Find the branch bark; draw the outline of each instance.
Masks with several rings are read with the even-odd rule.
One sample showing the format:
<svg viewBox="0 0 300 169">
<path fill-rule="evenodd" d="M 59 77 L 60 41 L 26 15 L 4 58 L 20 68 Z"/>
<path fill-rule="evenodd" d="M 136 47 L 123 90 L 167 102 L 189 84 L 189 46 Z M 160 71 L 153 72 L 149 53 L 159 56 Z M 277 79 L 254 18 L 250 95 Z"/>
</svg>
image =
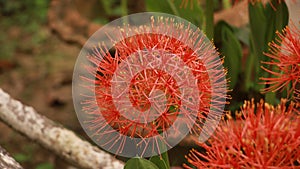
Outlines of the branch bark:
<svg viewBox="0 0 300 169">
<path fill-rule="evenodd" d="M 13 159 L 5 149 L 0 146 L 0 168 L 3 169 L 23 169 L 21 165 Z"/>
<path fill-rule="evenodd" d="M 5 123 L 10 126 L 17 131 L 23 134 L 27 137 L 35 141 L 51 151 L 75 165 L 82 168 L 93 169 L 120 169 L 124 167 L 124 164 L 109 154 L 101 150 L 87 142 L 82 140 L 71 131 L 56 123 L 46 117 L 39 114 L 31 107 L 23 105 L 22 103 L 12 98 L 0 88 L 0 118 Z"/>
</svg>

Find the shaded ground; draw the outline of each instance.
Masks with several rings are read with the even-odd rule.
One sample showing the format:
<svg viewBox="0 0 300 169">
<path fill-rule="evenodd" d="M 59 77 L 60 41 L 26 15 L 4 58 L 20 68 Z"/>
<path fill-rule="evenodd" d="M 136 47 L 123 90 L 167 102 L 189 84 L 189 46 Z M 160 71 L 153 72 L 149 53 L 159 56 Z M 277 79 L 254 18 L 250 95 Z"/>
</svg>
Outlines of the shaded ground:
<svg viewBox="0 0 300 169">
<path fill-rule="evenodd" d="M 9 39 L 5 45 L 13 45 L 10 43 L 18 43 L 11 55 L 4 59 L 0 60 L 1 65 L 0 82 L 0 86 L 14 97 L 26 104 L 34 107 L 37 111 L 53 120 L 58 122 L 78 133 L 82 133 L 82 131 L 73 108 L 71 90 L 73 67 L 81 47 L 71 44 L 67 44 L 59 39 L 46 27 L 41 27 L 36 34 L 43 34 L 44 38 L 42 42 L 36 45 L 26 47 L 26 43 L 30 45 L 31 36 L 22 38 L 22 31 L 20 27 L 15 27 L 5 30 L 1 30 L 1 32 L 7 31 L 7 38 Z M 39 164 L 51 162 L 59 164 L 55 168 L 60 168 L 61 160 L 37 145 L 12 130 L 2 123 L 0 123 L 0 144 L 4 146 L 25 168 L 33 168 Z M 2 53 L 2 59 L 4 53 Z"/>
</svg>

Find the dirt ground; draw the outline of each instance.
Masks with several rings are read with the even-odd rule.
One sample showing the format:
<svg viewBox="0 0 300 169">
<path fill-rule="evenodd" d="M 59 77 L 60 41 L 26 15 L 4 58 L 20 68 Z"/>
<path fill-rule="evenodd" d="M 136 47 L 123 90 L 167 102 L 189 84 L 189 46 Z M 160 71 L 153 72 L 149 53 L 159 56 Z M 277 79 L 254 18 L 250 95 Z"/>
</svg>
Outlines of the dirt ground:
<svg viewBox="0 0 300 169">
<path fill-rule="evenodd" d="M 43 33 L 46 37 L 42 43 L 25 50 L 20 50 L 21 46 L 27 43 L 30 37 L 24 38 L 19 42 L 11 58 L 7 60 L 0 60 L 0 87 L 7 92 L 13 97 L 23 102 L 24 104 L 32 106 L 40 113 L 74 131 L 80 134 L 84 134 L 79 124 L 73 107 L 71 89 L 73 68 L 80 49 L 80 45 L 69 44 L 61 40 L 46 27 L 41 27 L 38 33 Z M 50 162 L 55 164 L 55 168 L 62 168 L 63 162 L 51 153 L 7 127 L 4 123 L 0 122 L 0 145 L 3 145 L 16 159 L 20 161 L 24 168 L 34 168 L 40 164 Z M 21 36 L 22 30 L 18 27 L 8 30 L 7 34 L 10 39 L 20 40 L 18 37 Z"/>
</svg>

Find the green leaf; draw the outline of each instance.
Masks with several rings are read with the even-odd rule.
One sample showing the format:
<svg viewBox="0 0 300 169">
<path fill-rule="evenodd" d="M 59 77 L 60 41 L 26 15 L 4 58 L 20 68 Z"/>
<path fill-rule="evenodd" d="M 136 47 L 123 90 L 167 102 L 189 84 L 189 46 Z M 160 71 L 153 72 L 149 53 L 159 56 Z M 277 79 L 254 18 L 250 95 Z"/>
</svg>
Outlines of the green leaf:
<svg viewBox="0 0 300 169">
<path fill-rule="evenodd" d="M 124 169 L 159 169 L 155 164 L 148 160 L 141 158 L 133 158 L 129 160 L 128 160 L 125 165 Z"/>
<path fill-rule="evenodd" d="M 254 5 L 249 5 L 249 16 L 250 20 L 251 38 L 250 37 L 251 44 L 250 53 L 253 60 L 253 65 L 248 65 L 253 68 L 247 75 L 253 74 L 255 75 L 254 79 L 249 78 L 251 77 L 246 77 L 246 79 L 253 80 L 255 85 L 254 86 L 254 90 L 259 91 L 266 86 L 259 84 L 259 77 L 264 77 L 268 76 L 268 73 L 261 69 L 261 61 L 267 61 L 270 59 L 264 55 L 264 52 L 267 52 L 269 47 L 268 43 L 275 39 L 277 30 L 281 31 L 280 30 L 287 25 L 288 21 L 288 10 L 286 4 L 283 2 L 279 3 L 275 0 L 272 0 L 273 7 L 268 3 L 264 9 L 262 3 L 257 3 Z M 270 98 L 272 97 L 267 97 Z"/>
<path fill-rule="evenodd" d="M 289 16 L 288 9 L 285 2 L 281 2 L 281 3 L 278 2 L 273 0 L 272 3 L 274 7 L 273 8 L 270 4 L 267 4 L 266 8 L 266 12 L 267 26 L 268 24 L 265 40 L 266 38 L 266 42 L 270 42 L 275 39 L 276 35 L 276 31 L 280 31 L 288 24 Z M 268 46 L 267 44 L 266 49 L 267 51 Z M 274 8 L 276 9 L 276 11 L 273 9 Z"/>
<path fill-rule="evenodd" d="M 253 86 L 255 91 L 259 91 L 266 86 L 258 82 L 259 77 L 269 77 L 270 75 L 265 71 L 261 69 L 261 61 L 268 61 L 271 59 L 265 56 L 263 52 L 267 52 L 269 47 L 268 44 L 275 39 L 276 35 L 276 31 L 280 31 L 282 29 L 287 25 L 288 21 L 288 10 L 286 4 L 283 2 L 279 3 L 275 0 L 271 0 L 272 6 L 268 3 L 264 9 L 263 5 L 261 3 L 257 3 L 254 5 L 249 5 L 249 15 L 250 21 L 251 37 L 250 39 L 251 43 L 250 54 L 251 60 L 250 65 L 251 69 L 246 73 L 246 84 L 253 80 L 255 85 Z M 270 93 L 266 95 L 266 98 L 269 103 L 274 104 L 275 102 L 275 94 Z M 255 74 L 254 79 L 247 76 L 251 76 Z"/>
<path fill-rule="evenodd" d="M 150 161 L 156 165 L 159 169 L 169 169 L 168 165 L 166 163 L 163 159 L 160 158 L 160 156 L 154 156 L 152 157 L 151 157 Z"/>
<path fill-rule="evenodd" d="M 227 66 L 228 70 L 228 74 L 230 78 L 230 87 L 233 89 L 237 82 L 239 73 L 240 73 L 240 65 L 236 63 L 241 63 L 242 53 L 242 48 L 239 42 L 231 30 L 226 27 L 225 27 L 222 32 L 222 51 L 225 56 L 225 60 L 224 65 Z"/>
<path fill-rule="evenodd" d="M 241 71 L 240 68 L 241 66 L 237 63 L 241 63 L 242 53 L 242 49 L 241 45 L 236 36 L 234 33 L 234 28 L 233 28 L 225 22 L 223 21 L 222 21 L 217 24 L 216 29 L 216 35 L 218 35 L 218 39 L 217 39 L 221 44 L 221 52 L 225 57 L 224 61 L 224 65 L 228 70 L 228 76 L 230 79 L 230 88 L 232 88 L 233 89 L 236 84 L 238 80 L 238 76 Z"/>
<path fill-rule="evenodd" d="M 251 34 L 255 43 L 253 44 L 255 45 L 254 48 L 258 50 L 254 51 L 257 54 L 261 55 L 265 45 L 265 36 L 267 24 L 264 9 L 262 3 L 256 3 L 253 5 L 249 4 L 249 14 L 250 24 Z"/>
<path fill-rule="evenodd" d="M 255 3 L 254 5 L 250 4 L 248 5 L 249 7 L 249 17 L 250 21 L 251 37 L 252 49 L 251 53 L 254 53 L 254 65 L 253 67 L 257 70 L 254 70 L 256 74 L 260 69 L 259 64 L 260 66 L 260 59 L 261 61 L 264 57 L 263 52 L 267 44 L 265 40 L 265 37 L 267 25 L 266 18 L 263 5 L 261 4 L 263 3 Z"/>
<path fill-rule="evenodd" d="M 276 36 L 276 31 L 281 31 L 288 23 L 289 16 L 288 9 L 285 3 L 285 2 L 280 3 L 276 1 L 272 0 L 273 8 L 269 3 L 266 7 L 266 12 L 267 24 L 271 26 L 267 27 L 266 38 L 265 36 L 266 42 L 269 42 L 274 41 L 277 35 Z M 275 104 L 276 104 L 276 94 L 272 92 L 267 92 L 266 95 L 265 99 L 268 103 Z M 263 71 L 261 71 L 260 76 L 262 77 L 273 76 L 268 74 L 270 73 Z M 267 51 L 269 47 L 267 44 L 265 47 L 265 51 Z M 267 57 L 266 57 L 264 61 L 268 61 L 271 59 Z M 276 11 L 273 9 L 274 7 L 276 10 Z"/>
<path fill-rule="evenodd" d="M 157 165 L 159 169 L 170 169 L 170 165 L 168 155 L 166 151 L 164 154 L 163 152 L 160 156 L 158 155 L 159 156 L 154 156 L 150 158 L 150 161 Z"/>
<path fill-rule="evenodd" d="M 250 30 L 249 26 L 244 26 L 246 27 L 242 27 L 236 30 L 235 33 L 235 34 L 239 41 L 241 41 L 241 42 L 249 47 L 250 45 L 250 40 L 249 38 Z"/>
</svg>

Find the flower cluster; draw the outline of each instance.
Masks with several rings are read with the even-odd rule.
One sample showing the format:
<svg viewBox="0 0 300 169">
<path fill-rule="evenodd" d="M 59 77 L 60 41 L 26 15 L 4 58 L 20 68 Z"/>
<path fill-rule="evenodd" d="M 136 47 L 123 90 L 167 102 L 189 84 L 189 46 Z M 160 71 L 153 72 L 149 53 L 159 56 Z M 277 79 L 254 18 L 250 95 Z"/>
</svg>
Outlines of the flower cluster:
<svg viewBox="0 0 300 169">
<path fill-rule="evenodd" d="M 270 73 L 271 77 L 265 77 L 261 78 L 269 87 L 265 88 L 262 92 L 274 92 L 284 88 L 287 89 L 288 97 L 294 93 L 293 95 L 296 100 L 300 100 L 300 92 L 299 88 L 300 82 L 300 30 L 294 26 L 292 27 L 286 27 L 283 31 L 283 33 L 277 33 L 278 37 L 277 41 L 270 43 L 270 49 L 269 53 L 264 54 L 272 60 L 268 62 L 263 62 L 267 67 L 262 67 L 266 72 Z"/>
<path fill-rule="evenodd" d="M 234 119 L 229 116 L 229 120 L 225 121 L 217 129 L 214 136 L 206 143 L 200 144 L 205 151 L 199 152 L 193 149 L 187 158 L 190 164 L 199 168 L 233 168 L 237 169 L 242 168 L 258 168 L 262 169 L 269 168 L 297 168 L 296 166 L 300 161 L 300 118 L 297 109 L 299 109 L 299 104 L 291 103 L 287 106 L 286 100 L 282 100 L 278 106 L 274 107 L 262 101 L 256 105 L 253 100 L 251 101 L 246 101 L 240 112 L 237 112 Z M 191 169 L 188 165 L 185 165 L 186 168 Z"/>
</svg>

